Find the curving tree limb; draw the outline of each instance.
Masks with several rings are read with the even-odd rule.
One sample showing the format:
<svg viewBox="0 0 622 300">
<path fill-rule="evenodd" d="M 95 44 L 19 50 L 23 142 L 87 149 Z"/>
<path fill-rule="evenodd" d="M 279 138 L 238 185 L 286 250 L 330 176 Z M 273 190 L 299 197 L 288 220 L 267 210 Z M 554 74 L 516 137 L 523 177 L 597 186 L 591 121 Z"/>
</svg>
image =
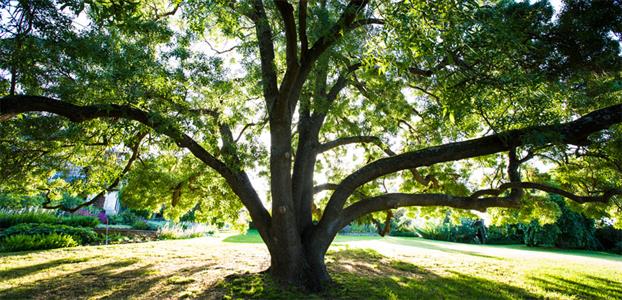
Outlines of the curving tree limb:
<svg viewBox="0 0 622 300">
<path fill-rule="evenodd" d="M 622 123 L 622 104 L 618 104 L 600 109 L 583 116 L 575 121 L 559 124 L 535 126 L 514 130 L 470 140 L 460 142 L 456 142 L 405 153 L 375 161 L 369 164 L 346 177 L 339 185 L 332 195 L 316 230 L 318 235 L 335 232 L 339 226 L 344 204 L 348 197 L 360 186 L 381 176 L 393 173 L 402 170 L 433 165 L 439 163 L 477 157 L 511 150 L 520 146 L 530 145 L 563 144 L 584 145 L 589 144 L 588 135 L 608 128 L 614 124 Z M 427 195 L 431 197 L 395 195 L 391 196 L 379 196 L 385 203 L 412 204 L 420 203 L 425 205 L 435 202 L 439 205 L 447 205 L 451 204 L 474 209 L 499 205 L 502 199 L 494 198 L 481 199 L 475 204 L 470 197 L 464 198 L 458 198 L 446 195 Z"/>
<path fill-rule="evenodd" d="M 245 171 L 232 169 L 211 154 L 196 141 L 176 127 L 162 115 L 145 111 L 128 106 L 112 104 L 98 104 L 81 106 L 47 97 L 19 95 L 0 98 L 0 121 L 5 121 L 18 114 L 30 112 L 43 112 L 56 114 L 67 118 L 73 122 L 81 122 L 96 119 L 124 119 L 136 121 L 151 128 L 158 133 L 170 137 L 179 147 L 188 149 L 195 156 L 217 172 L 225 179 L 255 219 L 267 228 L 270 223 L 270 216 L 253 187 Z"/>
</svg>

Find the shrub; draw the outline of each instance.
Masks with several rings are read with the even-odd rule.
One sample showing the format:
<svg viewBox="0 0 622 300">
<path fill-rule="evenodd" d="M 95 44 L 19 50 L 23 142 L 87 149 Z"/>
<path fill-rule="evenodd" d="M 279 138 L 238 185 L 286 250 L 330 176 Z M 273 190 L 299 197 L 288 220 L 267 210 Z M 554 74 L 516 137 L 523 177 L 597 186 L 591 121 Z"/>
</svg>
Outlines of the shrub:
<svg viewBox="0 0 622 300">
<path fill-rule="evenodd" d="M 7 228 L 15 225 L 22 224 L 59 224 L 80 227 L 95 227 L 100 223 L 96 218 L 88 216 L 71 215 L 63 216 L 56 216 L 51 211 L 35 210 L 31 210 L 29 211 L 4 211 L 0 212 L 0 228 Z"/>
<path fill-rule="evenodd" d="M 96 227 L 100 223 L 98 219 L 94 217 L 90 216 L 68 215 L 69 216 L 64 216 L 60 218 L 60 224 L 69 226 L 78 227 L 87 227 L 92 228 Z"/>
<path fill-rule="evenodd" d="M 561 214 L 555 223 L 541 226 L 535 221 L 525 226 L 525 244 L 529 246 L 554 246 L 559 248 L 574 249 L 601 249 L 602 247 L 596 238 L 595 231 L 594 221 L 577 212 L 573 211 L 567 206 L 565 200 L 560 196 L 551 194 L 550 199 L 558 205 L 561 211 Z"/>
<path fill-rule="evenodd" d="M 524 241 L 525 245 L 532 247 L 538 246 L 551 247 L 555 246 L 561 231 L 556 224 L 549 224 L 541 225 L 536 221 L 532 221 L 531 223 L 525 226 L 524 233 Z"/>
<path fill-rule="evenodd" d="M 59 218 L 50 212 L 41 210 L 26 210 L 24 211 L 4 211 L 0 212 L 0 228 L 7 228 L 17 224 L 26 223 L 42 223 L 53 224 L 58 222 Z"/>
<path fill-rule="evenodd" d="M 132 228 L 138 230 L 150 230 L 151 228 L 151 227 L 147 222 L 140 220 L 138 220 L 132 224 Z"/>
<path fill-rule="evenodd" d="M 130 210 L 126 210 L 122 212 L 121 213 L 114 216 L 108 216 L 109 224 L 117 225 L 120 224 L 132 225 L 135 223 L 140 220 L 140 218 Z"/>
<path fill-rule="evenodd" d="M 487 244 L 519 244 L 524 243 L 524 235 L 520 225 L 514 224 L 508 224 L 510 225 L 498 226 L 489 226 L 487 233 Z"/>
<path fill-rule="evenodd" d="M 604 249 L 608 251 L 613 251 L 622 254 L 622 230 L 616 229 L 611 225 L 607 224 L 603 224 L 595 230 L 595 235 L 597 239 Z"/>
<path fill-rule="evenodd" d="M 53 234 L 36 234 L 32 235 L 26 234 L 17 234 L 6 237 L 1 240 L 2 241 L 0 251 L 5 252 L 10 252 L 30 250 L 37 250 L 58 248 L 69 247 L 73 247 L 79 244 L 74 240 L 72 236 L 65 234 L 51 233 Z"/>
<path fill-rule="evenodd" d="M 7 229 L 0 234 L 0 238 L 5 237 L 9 237 L 15 235 L 41 235 L 62 234 L 71 236 L 77 242 L 81 244 L 92 243 L 98 241 L 97 235 L 91 228 L 77 227 L 73 227 L 64 225 L 46 224 L 18 224 Z"/>
<path fill-rule="evenodd" d="M 423 238 L 427 239 L 448 241 L 452 240 L 451 235 L 451 231 L 448 223 L 443 222 L 441 223 L 436 223 L 429 221 L 420 226 L 417 227 L 416 230 Z"/>
<path fill-rule="evenodd" d="M 113 215 L 107 216 L 108 218 L 109 225 L 124 225 L 123 218 L 120 214 L 116 214 L 118 215 Z"/>
</svg>

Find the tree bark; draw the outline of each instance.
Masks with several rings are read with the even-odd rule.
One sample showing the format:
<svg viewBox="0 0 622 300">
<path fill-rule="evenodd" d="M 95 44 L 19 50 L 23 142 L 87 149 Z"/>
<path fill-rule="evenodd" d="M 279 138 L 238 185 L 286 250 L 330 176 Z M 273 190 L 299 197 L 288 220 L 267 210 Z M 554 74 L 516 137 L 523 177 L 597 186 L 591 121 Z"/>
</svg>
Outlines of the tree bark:
<svg viewBox="0 0 622 300">
<path fill-rule="evenodd" d="M 317 292 L 325 289 L 331 281 L 331 279 L 326 267 L 325 260 L 325 251 L 322 247 L 318 247 L 312 243 L 305 246 L 304 251 L 295 254 L 289 251 L 282 251 L 285 249 L 276 249 L 271 252 L 271 265 L 269 271 L 270 275 L 281 284 L 292 285 L 302 287 L 311 292 Z"/>
</svg>

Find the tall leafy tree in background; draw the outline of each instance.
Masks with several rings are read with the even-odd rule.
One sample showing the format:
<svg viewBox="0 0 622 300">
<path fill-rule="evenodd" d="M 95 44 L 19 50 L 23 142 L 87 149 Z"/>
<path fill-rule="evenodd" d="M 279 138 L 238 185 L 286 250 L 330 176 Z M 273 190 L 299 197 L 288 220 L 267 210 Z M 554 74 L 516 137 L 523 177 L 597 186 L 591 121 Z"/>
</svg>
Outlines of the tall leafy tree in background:
<svg viewBox="0 0 622 300">
<path fill-rule="evenodd" d="M 124 196 L 132 205 L 154 209 L 166 206 L 168 215 L 174 218 L 192 209 L 197 217 L 213 220 L 236 219 L 243 207 L 259 231 L 271 255 L 270 273 L 281 282 L 319 289 L 330 280 L 323 258 L 336 233 L 351 221 L 406 205 L 421 215 L 444 215 L 448 208 L 456 210 L 452 216 L 487 210 L 498 222 L 534 219 L 554 219 L 560 208 L 543 193 L 561 194 L 579 211 L 620 222 L 619 185 L 622 108 L 621 56 L 622 4 L 618 1 L 567 1 L 557 16 L 548 2 L 408 1 L 333 0 L 315 1 L 199 1 L 95 1 L 27 0 L 2 2 L 2 26 L 0 50 L 3 97 L 0 101 L 0 184 L 4 192 L 45 195 L 47 207 L 55 207 L 62 192 L 85 195 L 101 193 L 122 180 L 126 182 Z M 264 199 L 248 173 L 252 172 L 269 179 L 269 192 Z M 79 169 L 69 182 L 57 174 Z M 539 172 L 543 164 L 552 168 L 545 174 Z"/>
</svg>

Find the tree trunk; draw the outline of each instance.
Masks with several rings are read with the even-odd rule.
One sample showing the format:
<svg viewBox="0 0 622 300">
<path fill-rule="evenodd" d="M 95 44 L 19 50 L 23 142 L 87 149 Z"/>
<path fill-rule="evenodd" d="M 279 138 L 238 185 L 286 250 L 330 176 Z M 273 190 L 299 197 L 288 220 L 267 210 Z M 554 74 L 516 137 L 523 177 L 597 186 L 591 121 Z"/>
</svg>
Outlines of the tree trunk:
<svg viewBox="0 0 622 300">
<path fill-rule="evenodd" d="M 298 286 L 312 292 L 317 292 L 323 290 L 330 283 L 331 279 L 328 273 L 325 263 L 325 252 L 319 247 L 312 247 L 298 253 L 293 253 L 285 249 L 279 248 L 271 250 L 271 265 L 269 271 L 270 275 L 281 284 Z"/>
</svg>

